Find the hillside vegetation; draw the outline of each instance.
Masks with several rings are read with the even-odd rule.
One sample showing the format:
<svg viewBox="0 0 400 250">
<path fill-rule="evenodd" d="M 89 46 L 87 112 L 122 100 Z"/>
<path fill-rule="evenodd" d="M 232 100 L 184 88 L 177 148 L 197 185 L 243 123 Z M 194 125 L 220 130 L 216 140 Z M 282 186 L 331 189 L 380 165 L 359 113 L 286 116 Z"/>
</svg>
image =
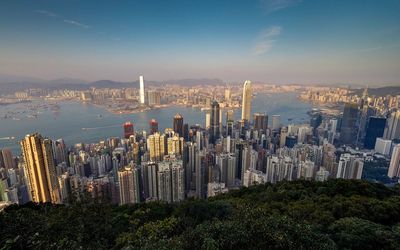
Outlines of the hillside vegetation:
<svg viewBox="0 0 400 250">
<path fill-rule="evenodd" d="M 188 200 L 179 204 L 147 203 L 129 206 L 118 206 L 90 201 L 75 203 L 70 206 L 46 204 L 30 204 L 9 207 L 0 214 L 0 238 L 1 249 L 20 249 L 24 248 L 47 249 L 204 249 L 383 249 L 400 249 L 400 191 L 398 187 L 388 188 L 382 185 L 363 181 L 333 180 L 325 182 L 295 181 L 255 186 L 234 191 L 206 200 Z"/>
</svg>

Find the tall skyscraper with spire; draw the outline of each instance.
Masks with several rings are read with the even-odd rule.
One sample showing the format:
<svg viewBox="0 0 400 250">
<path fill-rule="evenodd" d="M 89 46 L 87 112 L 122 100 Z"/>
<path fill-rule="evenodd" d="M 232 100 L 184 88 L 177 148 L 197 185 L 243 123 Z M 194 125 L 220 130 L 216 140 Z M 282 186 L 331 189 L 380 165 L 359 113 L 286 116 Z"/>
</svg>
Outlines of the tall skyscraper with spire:
<svg viewBox="0 0 400 250">
<path fill-rule="evenodd" d="M 213 103 L 211 104 L 210 131 L 210 136 L 209 141 L 214 144 L 216 141 L 220 136 L 220 107 L 218 102 L 217 101 L 213 101 Z"/>
<path fill-rule="evenodd" d="M 139 77 L 140 87 L 140 102 L 141 104 L 145 104 L 145 93 L 144 82 L 144 78 L 142 75 Z"/>
<path fill-rule="evenodd" d="M 252 92 L 252 90 L 251 81 L 247 80 L 244 83 L 243 89 L 242 108 L 242 120 L 245 120 L 250 121 L 251 113 Z"/>
<path fill-rule="evenodd" d="M 45 202 L 60 203 L 60 197 L 53 154 L 52 147 L 52 140 L 43 138 L 40 134 L 27 135 L 21 142 L 22 152 L 24 157 L 27 179 L 31 196 L 32 202 Z"/>
</svg>

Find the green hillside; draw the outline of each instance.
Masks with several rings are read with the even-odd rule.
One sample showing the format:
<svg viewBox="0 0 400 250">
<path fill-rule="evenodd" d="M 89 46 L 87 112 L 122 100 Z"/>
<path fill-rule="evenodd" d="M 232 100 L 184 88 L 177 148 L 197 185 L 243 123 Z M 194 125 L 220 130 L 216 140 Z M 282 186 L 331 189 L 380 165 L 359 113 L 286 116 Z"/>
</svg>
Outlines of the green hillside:
<svg viewBox="0 0 400 250">
<path fill-rule="evenodd" d="M 305 181 L 283 182 L 274 185 L 270 184 L 245 188 L 206 200 L 189 200 L 179 204 L 148 203 L 130 206 L 117 206 L 86 201 L 68 206 L 50 204 L 14 206 L 8 208 L 0 214 L 0 229 L 1 249 L 35 248 L 40 249 L 168 249 L 364 249 L 400 249 L 400 191 L 398 187 L 390 189 L 382 185 L 361 181 L 332 180 L 325 182 L 311 182 Z"/>
</svg>

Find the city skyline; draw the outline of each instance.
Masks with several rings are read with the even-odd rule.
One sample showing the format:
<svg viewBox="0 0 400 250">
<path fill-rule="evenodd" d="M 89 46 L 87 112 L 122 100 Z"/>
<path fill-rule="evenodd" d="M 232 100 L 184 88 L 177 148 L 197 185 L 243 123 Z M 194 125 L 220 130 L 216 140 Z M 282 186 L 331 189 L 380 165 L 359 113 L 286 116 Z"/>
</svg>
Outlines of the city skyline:
<svg viewBox="0 0 400 250">
<path fill-rule="evenodd" d="M 400 0 L 218 0 L 122 0 L 118 1 L 102 0 L 5 0 L 0 2 L 0 232 L 0 249 L 228 249 L 400 249 L 400 4 Z"/>
<path fill-rule="evenodd" d="M 400 57 L 400 18 L 398 14 L 400 7 L 399 1 L 365 1 L 361 4 L 356 1 L 270 0 L 252 1 L 210 1 L 192 2 L 174 1 L 166 3 L 131 1 L 115 3 L 101 1 L 80 3 L 44 1 L 37 3 L 29 1 L 6 1 L 1 3 L 0 14 L 1 46 L 0 74 L 26 76 L 47 79 L 68 77 L 92 81 L 102 79 L 110 79 L 118 81 L 131 81 L 142 74 L 153 80 L 192 78 L 218 78 L 228 81 L 242 82 L 247 79 L 272 83 L 315 83 L 398 84 Z"/>
<path fill-rule="evenodd" d="M 80 214 L 88 208 L 125 211 L 130 214 L 112 216 L 120 223 L 122 218 L 130 218 L 129 227 L 144 219 L 150 221 L 151 228 L 172 231 L 159 217 L 166 213 L 177 219 L 171 209 L 177 209 L 196 216 L 214 211 L 221 215 L 235 207 L 220 199 L 238 200 L 248 208 L 260 200 L 262 205 L 274 218 L 280 215 L 275 208 L 306 206 L 302 216 L 309 214 L 309 209 L 324 200 L 322 221 L 335 225 L 342 219 L 334 219 L 339 214 L 350 216 L 346 211 L 337 212 L 338 200 L 344 201 L 342 208 L 360 214 L 360 203 L 370 217 L 371 210 L 378 214 L 384 209 L 376 197 L 372 204 L 356 193 L 351 196 L 344 195 L 343 187 L 363 194 L 372 190 L 378 195 L 384 194 L 377 187 L 383 187 L 396 198 L 388 198 L 387 208 L 396 207 L 397 190 L 400 179 L 400 94 L 388 92 L 374 95 L 374 90 L 366 88 L 362 91 L 340 88 L 309 86 L 277 86 L 254 84 L 247 80 L 241 86 L 223 86 L 205 85 L 188 87 L 166 84 L 161 87 L 147 86 L 141 76 L 141 88 L 95 88 L 79 90 L 61 89 L 30 89 L 2 96 L 7 112 L 3 118 L 0 114 L 2 125 L 22 123 L 19 118 L 44 119 L 43 133 L 28 134 L 20 140 L 15 137 L 0 137 L 0 140 L 9 140 L 11 144 L 20 142 L 21 154 L 0 146 L 0 216 L 10 216 L 9 225 L 3 231 L 13 230 L 6 238 L 15 237 L 18 229 L 28 232 L 26 237 L 36 237 L 26 229 L 37 223 L 25 223 L 30 208 L 35 211 L 35 221 L 49 223 L 48 219 L 37 219 L 38 211 L 44 210 L 45 218 L 53 213 L 49 209 L 69 209 L 68 216 L 57 215 L 57 219 L 50 223 L 73 224 L 71 210 Z M 64 111 L 69 119 L 81 124 L 95 116 L 94 126 L 63 131 L 70 125 L 62 122 L 56 140 L 52 139 L 50 121 L 58 119 Z M 102 107 L 118 116 L 125 113 L 128 120 L 117 125 L 101 126 L 103 115 L 89 110 L 90 106 Z M 288 109 L 294 110 L 303 103 L 314 103 L 298 111 L 303 118 L 295 122 L 290 116 L 285 123 L 280 112 L 267 111 L 269 106 L 279 105 L 283 112 Z M 73 238 L 70 233 L 60 232 L 63 238 L 57 243 L 52 225 L 50 235 L 44 238 L 53 240 L 39 245 L 65 246 L 65 239 L 72 240 L 92 232 L 92 227 Z M 91 225 L 100 225 L 114 220 L 104 218 L 105 212 L 98 216 L 85 216 Z M 84 110 L 83 117 L 63 106 L 79 101 L 79 108 Z M 81 130 L 87 132 L 94 129 L 96 141 L 88 141 L 77 133 Z M 268 215 L 255 208 L 257 222 Z M 84 243 L 91 249 L 98 242 L 92 237 Z M 25 242 L 8 240 L 6 244 L 26 246 Z M 276 197 L 284 206 L 269 202 L 268 197 Z M 77 135 L 75 143 L 61 135 Z M 240 224 L 249 222 L 238 212 Z M 311 206 L 304 204 L 304 198 L 315 201 Z M 342 197 L 354 200 L 354 209 Z M 306 197 L 313 190 L 322 196 Z M 23 210 L 23 216 L 13 216 L 14 211 Z M 182 216 L 179 228 L 190 218 Z M 52 117 L 42 113 L 41 109 L 53 112 Z M 119 131 L 113 135 L 107 131 L 117 127 Z M 297 205 L 288 205 L 286 201 L 295 199 Z M 254 190 L 264 190 L 260 195 L 251 194 Z M 120 244 L 120 237 L 117 246 L 130 245 L 132 241 Z M 230 224 L 227 233 L 238 227 Z M 260 100 L 273 100 L 258 106 Z M 283 186 L 290 189 L 289 193 L 283 193 Z M 20 132 L 35 130 L 30 126 Z M 209 215 L 210 220 L 220 220 Z M 249 197 L 245 204 L 242 197 Z M 255 242 L 251 235 L 248 242 Z M 293 100 L 295 106 L 287 105 Z M 221 249 L 232 248 L 232 244 Z M 19 112 L 17 106 L 25 109 Z M 395 209 L 391 220 L 397 214 Z M 142 247 L 144 242 L 136 241 Z M 374 235 L 369 240 L 377 240 Z M 332 241 L 333 246 L 340 241 Z"/>
</svg>

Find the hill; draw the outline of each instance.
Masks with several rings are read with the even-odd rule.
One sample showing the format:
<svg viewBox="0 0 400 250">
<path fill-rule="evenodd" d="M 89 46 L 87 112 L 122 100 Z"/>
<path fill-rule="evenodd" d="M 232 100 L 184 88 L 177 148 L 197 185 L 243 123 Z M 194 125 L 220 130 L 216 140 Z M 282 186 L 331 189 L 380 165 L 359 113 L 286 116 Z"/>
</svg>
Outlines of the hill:
<svg viewBox="0 0 400 250">
<path fill-rule="evenodd" d="M 127 82 L 121 82 L 109 80 L 100 80 L 92 82 L 88 82 L 84 80 L 69 78 L 63 78 L 51 80 L 43 80 L 25 77 L 16 77 L 0 75 L 0 94 L 11 94 L 17 91 L 23 91 L 29 89 L 40 88 L 53 90 L 58 89 L 85 90 L 92 88 L 139 88 L 139 81 Z M 205 79 L 182 79 L 163 81 L 158 81 L 146 80 L 146 85 L 158 86 L 167 83 L 185 86 L 190 86 L 206 84 L 223 84 L 223 81 L 218 79 Z"/>
<path fill-rule="evenodd" d="M 380 184 L 361 181 L 331 180 L 326 182 L 293 181 L 262 185 L 242 189 L 205 200 L 188 200 L 178 204 L 169 204 L 153 202 L 128 206 L 118 206 L 90 201 L 75 203 L 70 205 L 32 204 L 8 207 L 0 215 L 0 236 L 2 249 L 34 248 L 39 249 L 51 248 L 68 249 L 119 249 L 123 248 L 142 249 L 364 249 L 400 249 L 400 192 L 398 187 L 388 188 Z"/>
<path fill-rule="evenodd" d="M 369 96 L 382 96 L 391 95 L 393 96 L 400 95 L 400 86 L 384 86 L 386 87 L 372 88 L 368 88 L 368 92 Z M 355 89 L 355 94 L 357 94 L 361 96 L 365 88 Z"/>
</svg>

